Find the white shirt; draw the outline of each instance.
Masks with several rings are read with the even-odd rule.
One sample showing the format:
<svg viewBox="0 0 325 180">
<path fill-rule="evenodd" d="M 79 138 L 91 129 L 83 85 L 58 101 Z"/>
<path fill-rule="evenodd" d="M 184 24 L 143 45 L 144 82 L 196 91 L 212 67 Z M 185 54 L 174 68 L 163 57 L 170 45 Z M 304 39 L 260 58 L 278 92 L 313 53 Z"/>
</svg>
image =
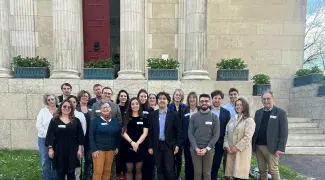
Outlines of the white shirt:
<svg viewBox="0 0 325 180">
<path fill-rule="evenodd" d="M 86 134 L 87 126 L 86 118 L 85 117 L 83 113 L 76 110 L 75 109 L 74 115 L 75 113 L 75 117 L 79 119 L 81 123 L 84 135 Z"/>
<path fill-rule="evenodd" d="M 43 107 L 39 112 L 37 116 L 36 126 L 38 133 L 38 137 L 43 138 L 45 138 L 47 133 L 48 127 L 50 122 L 53 117 L 53 116 L 47 107 Z"/>
</svg>

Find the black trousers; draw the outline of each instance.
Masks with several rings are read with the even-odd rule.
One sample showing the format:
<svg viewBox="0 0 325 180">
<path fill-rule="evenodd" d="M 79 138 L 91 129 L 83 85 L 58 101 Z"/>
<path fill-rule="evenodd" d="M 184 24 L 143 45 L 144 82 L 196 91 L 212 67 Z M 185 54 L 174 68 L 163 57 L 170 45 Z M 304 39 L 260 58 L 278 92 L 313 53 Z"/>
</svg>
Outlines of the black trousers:
<svg viewBox="0 0 325 180">
<path fill-rule="evenodd" d="M 183 149 L 185 161 L 185 180 L 194 180 L 194 170 L 193 163 L 190 150 L 191 145 L 189 141 L 189 139 L 186 139 L 183 146 L 184 150 Z"/>
<path fill-rule="evenodd" d="M 180 176 L 182 165 L 182 156 L 183 148 L 181 147 L 179 147 L 179 150 L 177 154 L 175 154 L 175 166 L 176 178 L 178 179 Z"/>
<path fill-rule="evenodd" d="M 67 180 L 75 180 L 75 169 L 71 170 L 67 171 L 69 172 L 65 172 L 57 171 L 57 176 L 59 180 L 65 180 L 65 176 L 67 176 Z"/>
<path fill-rule="evenodd" d="M 216 143 L 215 148 L 215 153 L 213 159 L 213 164 L 211 170 L 211 180 L 217 180 L 218 173 L 221 165 L 222 157 L 224 156 L 223 143 Z M 225 171 L 225 160 L 223 165 L 224 169 Z"/>
<path fill-rule="evenodd" d="M 174 169 L 174 154 L 173 149 L 169 148 L 165 142 L 163 141 L 159 141 L 159 145 L 158 150 L 154 151 L 154 155 L 157 168 L 157 170 L 158 180 L 176 180 L 176 175 Z"/>
<path fill-rule="evenodd" d="M 154 156 L 148 153 L 146 153 L 144 157 L 144 159 L 142 167 L 142 180 L 153 180 L 155 176 L 155 170 L 154 172 L 155 165 L 154 160 Z"/>
</svg>

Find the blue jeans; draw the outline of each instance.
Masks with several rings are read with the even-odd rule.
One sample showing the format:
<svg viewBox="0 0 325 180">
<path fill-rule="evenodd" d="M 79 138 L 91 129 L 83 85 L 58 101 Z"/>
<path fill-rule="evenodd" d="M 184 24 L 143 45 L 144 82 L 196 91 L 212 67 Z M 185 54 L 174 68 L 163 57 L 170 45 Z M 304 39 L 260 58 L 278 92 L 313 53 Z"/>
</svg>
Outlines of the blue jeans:
<svg viewBox="0 0 325 180">
<path fill-rule="evenodd" d="M 51 169 L 51 159 L 49 157 L 48 153 L 48 149 L 45 145 L 45 138 L 42 138 L 38 137 L 38 145 L 40 154 L 40 158 L 42 167 L 42 179 L 45 180 L 56 180 L 57 178 L 56 171 Z"/>
</svg>

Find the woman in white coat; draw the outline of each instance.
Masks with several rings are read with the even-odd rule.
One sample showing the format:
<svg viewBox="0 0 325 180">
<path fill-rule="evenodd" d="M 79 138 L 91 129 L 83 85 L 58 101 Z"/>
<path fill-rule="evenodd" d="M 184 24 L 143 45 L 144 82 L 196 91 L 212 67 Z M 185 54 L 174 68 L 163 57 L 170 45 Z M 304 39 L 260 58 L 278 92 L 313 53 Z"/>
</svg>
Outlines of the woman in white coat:
<svg viewBox="0 0 325 180">
<path fill-rule="evenodd" d="M 42 179 L 45 180 L 53 180 L 57 179 L 56 176 L 56 171 L 52 170 L 51 165 L 51 161 L 48 154 L 48 149 L 45 145 L 45 139 L 50 121 L 53 117 L 53 114 L 57 111 L 57 107 L 56 107 L 59 102 L 57 97 L 55 95 L 51 94 L 45 94 L 43 97 L 43 102 L 46 107 L 42 108 L 39 112 L 37 117 L 36 126 L 38 133 L 38 147 L 39 149 L 42 168 Z"/>
<path fill-rule="evenodd" d="M 226 134 L 224 140 L 224 148 L 227 153 L 227 158 L 225 176 L 228 180 L 231 176 L 234 180 L 249 179 L 249 173 L 251 161 L 252 147 L 252 137 L 254 133 L 255 129 L 255 123 L 254 118 L 250 117 L 249 110 L 249 106 L 246 100 L 240 97 L 235 103 L 235 107 L 237 114 L 231 119 L 227 125 L 226 130 Z"/>
</svg>

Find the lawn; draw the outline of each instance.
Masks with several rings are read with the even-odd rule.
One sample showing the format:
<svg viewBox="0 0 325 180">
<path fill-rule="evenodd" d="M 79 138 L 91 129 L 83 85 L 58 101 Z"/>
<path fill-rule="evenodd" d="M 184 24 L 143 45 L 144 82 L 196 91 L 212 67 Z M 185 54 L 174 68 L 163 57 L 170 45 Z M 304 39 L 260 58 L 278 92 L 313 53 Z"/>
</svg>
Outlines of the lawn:
<svg viewBox="0 0 325 180">
<path fill-rule="evenodd" d="M 41 180 L 41 169 L 40 164 L 39 155 L 38 151 L 28 150 L 0 150 L 0 180 L 13 180 L 17 179 L 22 180 Z M 282 165 L 280 165 L 281 179 L 296 180 L 302 179 L 299 174 Z M 254 157 L 251 164 L 256 165 L 256 160 Z M 219 177 L 224 176 L 220 170 Z M 184 172 L 182 172 L 182 179 L 184 179 Z M 184 165 L 182 169 L 184 171 Z"/>
</svg>

